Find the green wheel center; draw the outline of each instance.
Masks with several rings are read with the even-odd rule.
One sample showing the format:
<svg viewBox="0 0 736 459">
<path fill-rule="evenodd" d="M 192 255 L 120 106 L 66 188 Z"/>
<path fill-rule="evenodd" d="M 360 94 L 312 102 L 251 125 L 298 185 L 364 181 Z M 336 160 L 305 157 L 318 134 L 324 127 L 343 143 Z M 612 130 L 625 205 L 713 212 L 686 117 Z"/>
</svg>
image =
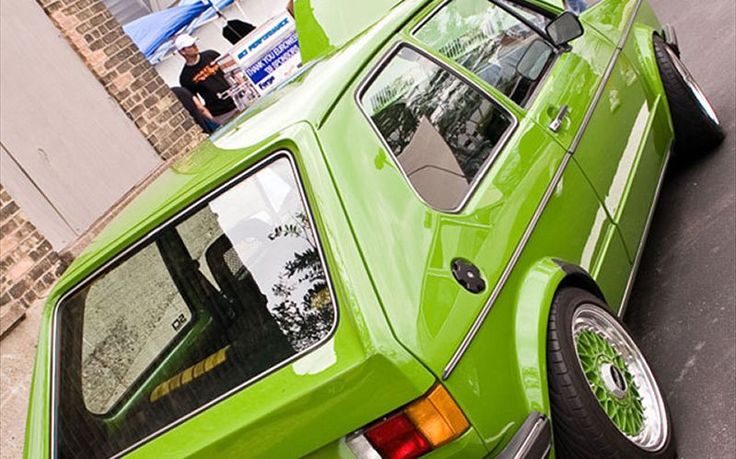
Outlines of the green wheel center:
<svg viewBox="0 0 736 459">
<path fill-rule="evenodd" d="M 586 378 L 596 399 L 605 413 L 621 432 L 628 436 L 633 437 L 640 433 L 644 425 L 644 408 L 636 385 L 625 361 L 612 345 L 601 335 L 591 330 L 582 330 L 575 337 L 577 355 Z"/>
</svg>

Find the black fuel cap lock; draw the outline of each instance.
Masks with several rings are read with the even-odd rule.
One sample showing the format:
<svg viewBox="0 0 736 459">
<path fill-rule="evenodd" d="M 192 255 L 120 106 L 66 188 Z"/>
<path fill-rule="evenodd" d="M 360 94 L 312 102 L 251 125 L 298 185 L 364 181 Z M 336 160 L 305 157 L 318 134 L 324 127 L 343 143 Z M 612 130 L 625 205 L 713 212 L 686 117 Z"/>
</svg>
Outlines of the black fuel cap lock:
<svg viewBox="0 0 736 459">
<path fill-rule="evenodd" d="M 459 284 L 471 293 L 480 293 L 485 289 L 486 285 L 477 266 L 466 260 L 461 258 L 456 258 L 451 263 L 451 270 L 454 277 Z"/>
</svg>

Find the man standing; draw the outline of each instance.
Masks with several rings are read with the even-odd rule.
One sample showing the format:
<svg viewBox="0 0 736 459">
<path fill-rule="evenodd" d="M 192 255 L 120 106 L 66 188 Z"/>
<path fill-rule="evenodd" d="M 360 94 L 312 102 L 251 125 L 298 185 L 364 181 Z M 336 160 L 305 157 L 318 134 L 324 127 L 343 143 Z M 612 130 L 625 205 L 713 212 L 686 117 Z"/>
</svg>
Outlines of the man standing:
<svg viewBox="0 0 736 459">
<path fill-rule="evenodd" d="M 219 125 L 224 124 L 237 114 L 237 109 L 231 98 L 220 99 L 217 93 L 223 93 L 230 87 L 218 65 L 214 61 L 221 55 L 213 50 L 207 50 L 200 53 L 195 38 L 188 34 L 181 34 L 175 40 L 175 47 L 185 60 L 185 64 L 180 75 L 180 85 L 195 94 L 199 94 L 204 100 L 207 109 L 211 115 L 213 122 Z"/>
</svg>

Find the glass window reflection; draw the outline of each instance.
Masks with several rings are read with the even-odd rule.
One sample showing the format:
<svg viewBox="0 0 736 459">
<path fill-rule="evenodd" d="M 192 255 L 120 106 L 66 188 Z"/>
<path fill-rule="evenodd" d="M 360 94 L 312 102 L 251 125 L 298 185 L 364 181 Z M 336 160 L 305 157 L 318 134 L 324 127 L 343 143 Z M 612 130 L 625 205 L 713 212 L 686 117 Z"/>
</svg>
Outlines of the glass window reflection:
<svg viewBox="0 0 736 459">
<path fill-rule="evenodd" d="M 453 0 L 436 12 L 416 33 L 416 38 L 474 73 L 489 84 L 520 105 L 526 105 L 540 79 L 533 81 L 523 77 L 517 70 L 517 65 L 524 54 L 534 42 L 542 39 L 534 30 L 511 14 L 489 0 Z M 543 31 L 548 21 L 546 17 L 508 2 L 503 3 Z M 547 66 L 554 57 L 550 54 Z"/>
<path fill-rule="evenodd" d="M 256 378 L 326 338 L 335 323 L 336 313 L 315 235 L 290 160 L 281 157 L 204 204 L 179 223 L 161 228 L 155 237 L 67 299 L 60 305 L 59 418 L 59 457 L 109 457 L 210 402 Z"/>
<path fill-rule="evenodd" d="M 512 125 L 512 118 L 480 92 L 411 48 L 402 47 L 380 71 L 361 96 L 362 105 L 395 156 L 404 173 L 418 194 L 430 205 L 440 210 L 453 211 L 460 206 L 486 165 L 491 160 L 495 148 Z"/>
</svg>

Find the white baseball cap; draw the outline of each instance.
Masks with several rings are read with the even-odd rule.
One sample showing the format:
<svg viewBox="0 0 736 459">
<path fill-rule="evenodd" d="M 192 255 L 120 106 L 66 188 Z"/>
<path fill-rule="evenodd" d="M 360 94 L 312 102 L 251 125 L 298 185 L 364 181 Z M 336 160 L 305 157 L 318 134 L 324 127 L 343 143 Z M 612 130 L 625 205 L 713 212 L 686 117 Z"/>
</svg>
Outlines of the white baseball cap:
<svg viewBox="0 0 736 459">
<path fill-rule="evenodd" d="M 188 47 L 193 46 L 198 39 L 188 34 L 184 33 L 176 37 L 174 44 L 177 50 L 181 50 Z"/>
</svg>

